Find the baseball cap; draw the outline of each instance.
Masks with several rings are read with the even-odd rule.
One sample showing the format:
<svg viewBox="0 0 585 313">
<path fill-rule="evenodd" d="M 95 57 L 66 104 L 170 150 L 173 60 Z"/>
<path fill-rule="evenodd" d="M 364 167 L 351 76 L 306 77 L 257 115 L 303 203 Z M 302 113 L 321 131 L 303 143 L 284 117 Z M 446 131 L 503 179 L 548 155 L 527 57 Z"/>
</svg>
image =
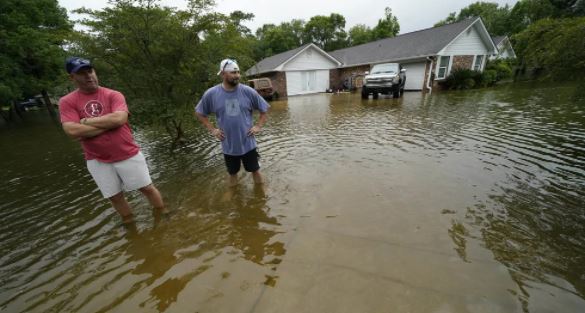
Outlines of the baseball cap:
<svg viewBox="0 0 585 313">
<path fill-rule="evenodd" d="M 72 74 L 70 73 L 75 73 L 81 69 L 81 68 L 88 67 L 92 68 L 91 62 L 89 60 L 78 57 L 69 57 L 66 61 L 66 69 L 67 73 Z"/>
<path fill-rule="evenodd" d="M 239 67 L 236 61 L 232 59 L 225 59 L 221 61 L 219 71 L 216 75 L 220 75 L 222 71 L 230 72 L 239 71 Z"/>
</svg>

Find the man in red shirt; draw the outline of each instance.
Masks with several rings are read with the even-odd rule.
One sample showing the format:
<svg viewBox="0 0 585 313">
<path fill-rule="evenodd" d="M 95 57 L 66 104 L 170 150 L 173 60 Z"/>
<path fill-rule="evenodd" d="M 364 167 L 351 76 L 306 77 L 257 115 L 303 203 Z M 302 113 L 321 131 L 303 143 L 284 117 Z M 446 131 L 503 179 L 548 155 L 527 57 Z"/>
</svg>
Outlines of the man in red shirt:
<svg viewBox="0 0 585 313">
<path fill-rule="evenodd" d="M 124 97 L 120 92 L 99 86 L 97 75 L 90 61 L 76 57 L 71 57 L 66 60 L 66 70 L 77 89 L 60 99 L 59 106 L 61 121 L 64 131 L 69 136 L 80 140 L 83 148 L 88 169 L 104 197 L 109 199 L 125 223 L 132 222 L 133 218 L 132 212 L 124 196 L 123 191 L 138 190 L 143 193 L 154 208 L 155 212 L 164 213 L 165 207 L 160 193 L 152 183 L 145 159 L 138 146 L 134 140 L 128 122 L 128 109 Z"/>
</svg>

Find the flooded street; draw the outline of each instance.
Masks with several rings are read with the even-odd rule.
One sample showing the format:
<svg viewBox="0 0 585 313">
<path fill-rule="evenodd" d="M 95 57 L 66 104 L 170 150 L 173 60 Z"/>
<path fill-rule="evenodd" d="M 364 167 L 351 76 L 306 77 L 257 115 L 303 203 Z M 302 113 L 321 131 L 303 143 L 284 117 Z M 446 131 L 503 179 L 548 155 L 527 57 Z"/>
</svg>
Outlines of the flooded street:
<svg viewBox="0 0 585 313">
<path fill-rule="evenodd" d="M 170 154 L 168 142 L 152 130 L 137 130 L 135 134 L 147 158 L 153 178 L 173 212 L 168 218 L 155 218 L 146 201 L 136 192 L 128 197 L 138 221 L 132 228 L 124 228 L 115 210 L 101 196 L 86 168 L 80 147 L 47 118 L 44 111 L 27 113 L 27 121 L 8 126 L 0 123 L 0 312 L 459 312 L 585 312 L 585 99 L 574 97 L 574 87 L 518 84 L 480 91 L 439 93 L 428 96 L 408 91 L 403 98 L 360 99 L 359 93 L 309 95 L 272 102 L 267 125 L 258 138 L 262 169 L 267 181 L 263 188 L 254 187 L 250 174 L 244 175 L 238 187 L 231 189 L 225 185 L 226 172 L 220 146 L 194 121 L 187 134 L 192 143 Z"/>
</svg>

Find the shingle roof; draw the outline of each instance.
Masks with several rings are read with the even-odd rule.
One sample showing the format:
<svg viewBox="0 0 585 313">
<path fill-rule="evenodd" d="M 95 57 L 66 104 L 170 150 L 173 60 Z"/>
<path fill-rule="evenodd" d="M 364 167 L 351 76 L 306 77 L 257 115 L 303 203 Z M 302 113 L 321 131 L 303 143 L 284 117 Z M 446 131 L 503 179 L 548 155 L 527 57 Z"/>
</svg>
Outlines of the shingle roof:
<svg viewBox="0 0 585 313">
<path fill-rule="evenodd" d="M 466 29 L 471 25 L 478 21 L 480 17 L 473 17 L 459 22 L 417 31 L 360 45 L 328 52 L 329 55 L 341 62 L 341 67 L 348 67 L 383 62 L 427 57 L 436 55 Z M 262 60 L 246 71 L 246 75 L 254 75 L 274 71 L 279 66 L 291 58 L 311 44 L 309 43 L 295 49 L 284 52 L 267 58 Z M 500 37 L 495 37 L 493 41 L 497 44 L 495 39 Z"/>
<path fill-rule="evenodd" d="M 246 71 L 246 75 L 253 75 L 273 71 L 277 67 L 304 49 L 312 43 L 309 43 L 295 49 L 284 52 L 264 59 L 257 63 L 252 67 Z"/>
<path fill-rule="evenodd" d="M 497 47 L 507 36 L 494 36 L 493 35 L 492 40 Z"/>
<path fill-rule="evenodd" d="M 332 56 L 342 62 L 342 67 L 346 67 L 392 60 L 397 60 L 435 55 L 446 46 L 468 27 L 475 22 L 478 18 L 470 18 L 459 22 L 421 30 L 356 46 L 328 52 Z"/>
</svg>

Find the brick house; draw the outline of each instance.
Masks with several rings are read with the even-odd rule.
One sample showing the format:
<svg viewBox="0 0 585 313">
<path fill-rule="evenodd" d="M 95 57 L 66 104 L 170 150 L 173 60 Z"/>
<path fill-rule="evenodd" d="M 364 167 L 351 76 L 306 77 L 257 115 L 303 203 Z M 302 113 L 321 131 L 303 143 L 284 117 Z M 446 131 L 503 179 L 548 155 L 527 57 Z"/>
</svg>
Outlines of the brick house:
<svg viewBox="0 0 585 313">
<path fill-rule="evenodd" d="M 249 77 L 270 77 L 281 96 L 287 96 L 317 92 L 324 92 L 328 89 L 340 89 L 348 86 L 361 87 L 361 78 L 376 63 L 399 62 L 407 71 L 406 90 L 430 91 L 440 81 L 445 79 L 453 69 L 462 68 L 483 71 L 487 58 L 499 52 L 481 19 L 477 17 L 450 24 L 421 30 L 352 47 L 326 52 L 320 49 L 313 43 L 264 59 L 245 72 Z M 316 59 L 311 60 L 312 51 L 316 51 Z M 323 73 L 327 68 L 329 72 L 327 76 Z M 309 74 L 313 72 L 321 74 Z"/>
</svg>

